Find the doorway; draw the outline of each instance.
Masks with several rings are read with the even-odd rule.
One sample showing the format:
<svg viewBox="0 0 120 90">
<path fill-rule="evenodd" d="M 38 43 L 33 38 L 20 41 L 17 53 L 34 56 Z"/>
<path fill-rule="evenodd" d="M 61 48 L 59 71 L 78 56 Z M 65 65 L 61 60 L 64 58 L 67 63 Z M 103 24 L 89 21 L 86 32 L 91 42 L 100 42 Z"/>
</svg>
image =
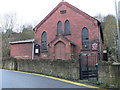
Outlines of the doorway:
<svg viewBox="0 0 120 90">
<path fill-rule="evenodd" d="M 63 42 L 59 41 L 59 42 L 55 44 L 55 59 L 65 59 L 65 44 Z"/>
</svg>

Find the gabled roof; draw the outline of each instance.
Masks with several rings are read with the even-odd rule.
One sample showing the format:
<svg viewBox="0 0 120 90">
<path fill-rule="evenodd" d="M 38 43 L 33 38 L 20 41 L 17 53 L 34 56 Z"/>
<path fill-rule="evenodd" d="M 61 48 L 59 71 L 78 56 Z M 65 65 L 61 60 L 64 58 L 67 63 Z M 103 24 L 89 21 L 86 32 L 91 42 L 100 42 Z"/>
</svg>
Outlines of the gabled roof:
<svg viewBox="0 0 120 90">
<path fill-rule="evenodd" d="M 33 29 L 35 31 L 48 19 L 57 9 L 63 5 L 65 5 L 73 10 L 86 18 L 92 21 L 96 20 L 96 21 L 100 22 L 98 20 L 94 18 L 82 11 L 70 4 L 64 1 L 60 2 L 47 16 Z"/>
</svg>

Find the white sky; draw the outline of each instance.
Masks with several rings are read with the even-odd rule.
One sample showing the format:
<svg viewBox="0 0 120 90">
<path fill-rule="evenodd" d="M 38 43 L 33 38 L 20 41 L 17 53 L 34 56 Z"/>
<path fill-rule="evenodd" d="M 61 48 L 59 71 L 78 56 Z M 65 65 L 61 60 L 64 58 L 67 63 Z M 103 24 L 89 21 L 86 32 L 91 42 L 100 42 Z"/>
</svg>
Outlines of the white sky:
<svg viewBox="0 0 120 90">
<path fill-rule="evenodd" d="M 37 23 L 41 21 L 49 12 L 59 4 L 62 0 L 0 0 L 0 15 L 4 15 L 6 13 L 12 13 L 12 12 L 16 13 L 18 21 L 20 24 L 27 23 L 33 23 L 37 21 Z M 79 9 L 83 11 L 92 16 L 94 16 L 98 14 L 106 15 L 111 14 L 115 15 L 115 8 L 114 1 L 116 0 L 64 0 L 66 1 Z M 120 1 L 120 0 L 117 0 L 117 2 Z"/>
</svg>

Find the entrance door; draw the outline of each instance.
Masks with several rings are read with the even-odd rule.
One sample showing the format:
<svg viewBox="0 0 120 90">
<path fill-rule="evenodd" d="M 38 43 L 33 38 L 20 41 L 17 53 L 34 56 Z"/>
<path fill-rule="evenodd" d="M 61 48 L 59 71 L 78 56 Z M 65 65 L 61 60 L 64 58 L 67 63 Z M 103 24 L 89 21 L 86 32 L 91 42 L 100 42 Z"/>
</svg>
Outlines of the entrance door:
<svg viewBox="0 0 120 90">
<path fill-rule="evenodd" d="M 65 59 L 65 44 L 64 43 L 60 41 L 61 42 L 58 42 L 55 46 L 55 59 Z"/>
</svg>

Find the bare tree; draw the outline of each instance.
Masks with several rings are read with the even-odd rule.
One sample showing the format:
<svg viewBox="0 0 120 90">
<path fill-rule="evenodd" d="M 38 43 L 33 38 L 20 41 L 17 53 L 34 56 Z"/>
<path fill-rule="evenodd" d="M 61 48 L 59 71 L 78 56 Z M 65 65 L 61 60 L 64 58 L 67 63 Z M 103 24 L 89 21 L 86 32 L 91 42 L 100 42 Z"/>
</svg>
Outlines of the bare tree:
<svg viewBox="0 0 120 90">
<path fill-rule="evenodd" d="M 95 16 L 93 17 L 95 18 L 101 22 L 104 22 L 104 16 L 100 14 L 98 14 Z"/>
<path fill-rule="evenodd" d="M 0 22 L 4 33 L 5 32 L 9 30 L 13 31 L 14 27 L 15 29 L 16 21 L 16 13 L 7 13 L 9 14 L 5 14 L 2 16 L 1 14 L 0 18 Z"/>
<path fill-rule="evenodd" d="M 0 15 L 0 23 L 2 31 L 2 53 L 4 57 L 8 57 L 10 52 L 9 43 L 12 39 L 11 37 L 14 29 L 16 25 L 16 14 L 14 13 L 7 13 L 9 14 Z"/>
</svg>

